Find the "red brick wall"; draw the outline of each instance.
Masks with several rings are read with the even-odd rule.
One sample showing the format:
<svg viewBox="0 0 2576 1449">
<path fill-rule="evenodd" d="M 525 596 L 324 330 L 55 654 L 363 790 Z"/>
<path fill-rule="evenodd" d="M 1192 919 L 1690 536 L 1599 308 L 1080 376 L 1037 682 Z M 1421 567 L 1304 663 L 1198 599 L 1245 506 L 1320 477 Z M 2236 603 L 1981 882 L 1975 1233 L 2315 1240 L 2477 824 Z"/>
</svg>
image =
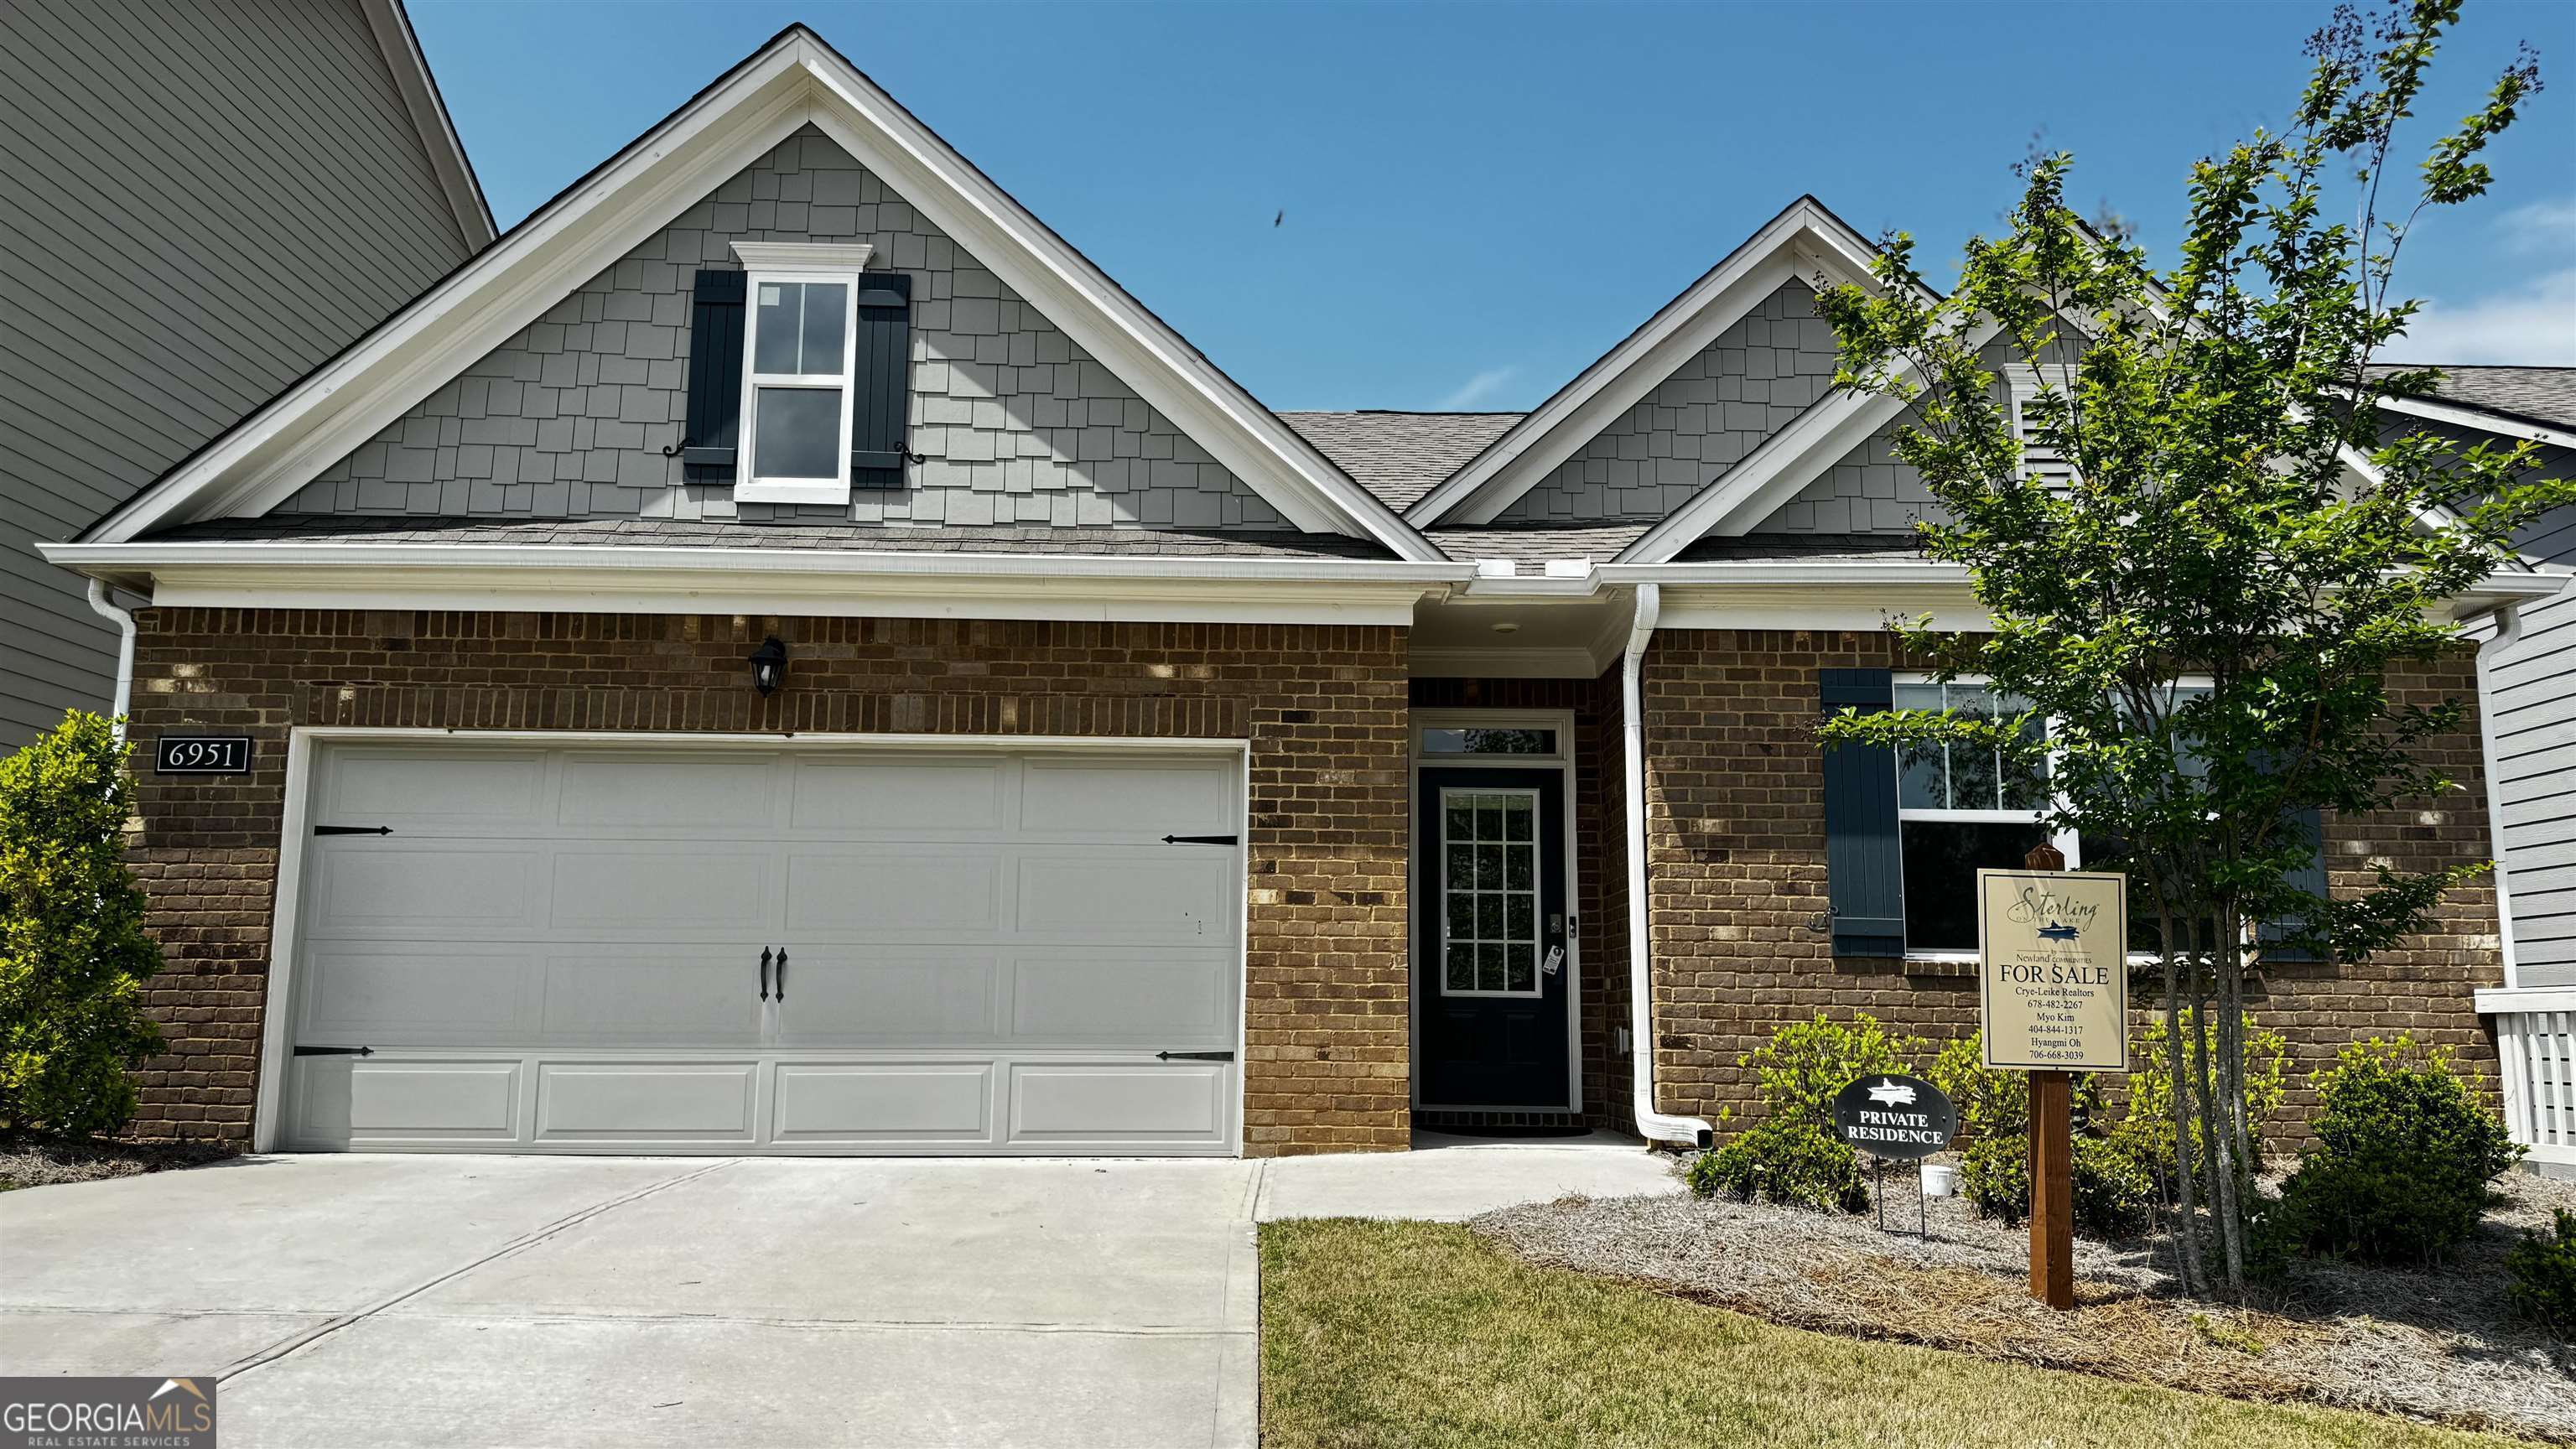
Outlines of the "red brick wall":
<svg viewBox="0 0 2576 1449">
<path fill-rule="evenodd" d="M 168 965 L 146 993 L 170 1046 L 143 1071 L 140 1136 L 250 1137 L 289 728 L 298 725 L 681 731 L 824 731 L 1250 739 L 1247 1150 L 1255 1155 L 1406 1147 L 1409 1135 L 1406 946 L 1407 647 L 1403 628 L 663 616 L 161 609 L 140 612 L 132 727 L 138 742 L 178 728 L 247 732 L 257 740 L 255 773 L 238 780 L 143 776 L 134 856 Z M 773 631 L 791 645 L 790 685 L 766 701 L 749 688 L 744 655 Z"/>
<path fill-rule="evenodd" d="M 1972 968 L 1833 958 L 1822 924 L 1827 903 L 1820 756 L 1814 736 L 1820 667 L 1889 667 L 1889 640 L 1874 633 L 1671 630 L 1657 635 L 1645 678 L 1650 853 L 1660 1106 L 1704 1118 L 1732 1105 L 1740 1127 L 1754 1096 L 1742 1059 L 1779 1026 L 1823 1013 L 1842 1019 L 1865 1010 L 1897 1029 L 1943 1040 L 1972 1033 L 1978 1005 Z M 2449 896 L 2432 931 L 2364 964 L 2275 967 L 2252 1006 L 2259 1019 L 2290 1038 L 2295 1085 L 2280 1135 L 2292 1137 L 2312 1098 L 2304 1077 L 2352 1039 L 2401 1031 L 2458 1047 L 2461 1062 L 2495 1088 L 2495 1053 L 2469 993 L 2501 982 L 2492 889 L 2484 883 Z M 2359 889 L 2376 858 L 2408 871 L 2487 854 L 2475 718 L 2433 751 L 2467 790 L 2375 817 L 2327 821 L 2329 876 L 2339 889 Z M 2427 702 L 2446 695 L 2475 701 L 2473 662 L 2466 652 L 2407 675 L 2400 698 Z"/>
</svg>

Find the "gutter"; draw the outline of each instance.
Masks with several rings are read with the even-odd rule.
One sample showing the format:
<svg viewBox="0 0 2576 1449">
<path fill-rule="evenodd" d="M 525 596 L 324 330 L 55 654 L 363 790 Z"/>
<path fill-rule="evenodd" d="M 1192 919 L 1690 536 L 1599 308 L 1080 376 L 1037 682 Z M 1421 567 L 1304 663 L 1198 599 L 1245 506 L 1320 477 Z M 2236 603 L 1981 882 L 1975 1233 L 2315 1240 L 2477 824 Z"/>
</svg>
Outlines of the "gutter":
<svg viewBox="0 0 2576 1449">
<path fill-rule="evenodd" d="M 120 637 L 111 718 L 114 739 L 121 744 L 125 739 L 138 626 L 131 613 L 113 602 L 109 586 L 93 578 L 87 585 L 87 600 L 91 608 L 118 628 Z"/>
<path fill-rule="evenodd" d="M 2523 638 L 2523 617 L 2518 603 L 2507 603 L 2497 611 L 2497 632 L 2479 645 L 2475 657 L 2476 692 L 2481 734 L 2482 775 L 2496 895 L 2504 989 L 2510 992 L 2519 988 L 2517 951 L 2505 836 L 2504 807 L 2495 774 L 2498 752 L 2493 683 L 2493 663 Z"/>
<path fill-rule="evenodd" d="M 1651 583 L 1637 588 L 1635 613 L 1622 663 L 1624 786 L 1629 945 L 1631 1066 L 1634 1121 L 1639 1134 L 1650 1142 L 1680 1142 L 1704 1148 L 1712 1144 L 1711 1124 L 1700 1119 L 1662 1114 L 1655 1106 L 1649 917 L 1641 667 L 1659 615 L 1659 588 Z"/>
</svg>

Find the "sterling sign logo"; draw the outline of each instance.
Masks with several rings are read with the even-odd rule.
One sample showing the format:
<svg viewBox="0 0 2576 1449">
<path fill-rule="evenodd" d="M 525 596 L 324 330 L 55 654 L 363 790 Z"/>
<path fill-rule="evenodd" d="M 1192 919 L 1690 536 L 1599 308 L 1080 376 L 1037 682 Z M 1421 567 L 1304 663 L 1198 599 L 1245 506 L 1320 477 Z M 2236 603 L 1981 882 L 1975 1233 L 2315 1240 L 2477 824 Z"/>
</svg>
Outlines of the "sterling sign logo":
<svg viewBox="0 0 2576 1449">
<path fill-rule="evenodd" d="M 1945 1148 L 1955 1133 L 1956 1117 L 1952 1103 L 1932 1082 L 1902 1074 L 1880 1074 L 1855 1080 L 1839 1091 L 1834 1104 L 1835 1126 L 1840 1139 L 1855 1149 L 1884 1159 L 1911 1160 L 1927 1157 Z"/>
<path fill-rule="evenodd" d="M 214 1449 L 216 1442 L 215 1379 L 145 1377 L 0 1378 L 0 1449 Z"/>
</svg>

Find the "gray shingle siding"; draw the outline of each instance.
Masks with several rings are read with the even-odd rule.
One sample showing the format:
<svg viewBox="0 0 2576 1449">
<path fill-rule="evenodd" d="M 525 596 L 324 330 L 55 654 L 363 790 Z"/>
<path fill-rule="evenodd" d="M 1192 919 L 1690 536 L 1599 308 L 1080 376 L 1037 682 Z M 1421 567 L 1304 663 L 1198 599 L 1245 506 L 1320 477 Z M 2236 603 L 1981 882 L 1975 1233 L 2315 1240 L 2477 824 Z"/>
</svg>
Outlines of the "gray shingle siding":
<svg viewBox="0 0 2576 1449">
<path fill-rule="evenodd" d="M 1897 423 L 1891 422 L 1832 465 L 1759 525 L 1754 532 L 1769 534 L 1910 534 L 1917 518 L 1941 515 L 1917 471 L 1894 453 L 1892 439 Z"/>
<path fill-rule="evenodd" d="M 787 139 L 302 489 L 278 511 L 541 518 L 652 517 L 967 526 L 1159 527 L 1279 530 L 1286 522 L 1263 500 L 835 143 L 810 127 Z M 910 448 L 917 456 L 902 490 L 857 490 L 849 506 L 734 505 L 729 484 L 689 483 L 663 448 L 678 441 L 685 422 L 691 286 L 698 267 L 733 267 L 733 240 L 868 242 L 879 264 L 913 276 Z"/>
<path fill-rule="evenodd" d="M 1832 328 L 1815 312 L 1813 292 L 1794 280 L 1779 288 L 1497 516 L 1503 523 L 1662 518 L 1738 462 L 1775 431 L 1826 394 L 1836 366 Z"/>
<path fill-rule="evenodd" d="M 11 284 L 0 288 L 0 750 L 56 723 L 65 707 L 107 707 L 116 637 L 84 603 L 81 581 L 38 558 L 32 545 L 74 534 L 462 261 L 469 250 L 364 15 L 353 0 L 217 0 L 174 6 L 119 0 L 8 0 L 0 37 L 0 258 Z"/>
</svg>

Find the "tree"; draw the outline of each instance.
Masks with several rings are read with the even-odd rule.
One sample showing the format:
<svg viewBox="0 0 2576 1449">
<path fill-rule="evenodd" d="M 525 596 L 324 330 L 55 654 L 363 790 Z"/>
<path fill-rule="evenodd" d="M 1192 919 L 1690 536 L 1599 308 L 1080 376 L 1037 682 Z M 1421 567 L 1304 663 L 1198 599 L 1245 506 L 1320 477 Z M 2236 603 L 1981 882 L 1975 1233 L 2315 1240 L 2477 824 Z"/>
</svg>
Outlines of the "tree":
<svg viewBox="0 0 2576 1449">
<path fill-rule="evenodd" d="M 2071 158 L 2057 153 L 2014 168 L 2024 185 L 2003 237 L 1972 239 L 1948 297 L 1925 285 L 1907 235 L 1885 237 L 1870 286 L 1827 286 L 1818 303 L 1840 338 L 1838 385 L 1904 403 L 1893 442 L 1940 507 L 1918 526 L 1927 556 L 1963 566 L 1992 626 L 1974 633 L 1892 622 L 1898 640 L 1948 679 L 1983 675 L 1995 705 L 1984 713 L 1846 712 L 1823 727 L 1825 741 L 1915 747 L 1947 741 L 2000 751 L 2005 767 L 2048 779 L 2044 825 L 2116 847 L 2163 970 L 2167 1078 L 2180 1144 L 2188 1099 L 2217 1138 L 2208 1195 L 2227 1289 L 2243 1291 L 2249 1129 L 2243 1028 L 2248 963 L 2293 947 L 2357 961 L 2422 928 L 2443 894 L 2487 869 L 2468 860 L 2413 875 L 2378 865 L 2368 886 L 2327 898 L 2298 884 L 2317 849 L 2316 812 L 2366 812 L 2463 788 L 2421 747 L 2462 724 L 2463 702 L 2400 699 L 2390 668 L 2435 657 L 2460 636 L 2441 608 L 2509 559 L 2514 531 L 2576 490 L 2529 476 L 2530 447 L 2455 449 L 2429 434 L 2381 438 L 2380 400 L 2433 392 L 2438 372 L 2370 367 L 2419 306 L 2391 298 L 2395 261 L 2417 216 L 2483 195 L 2491 179 L 2480 153 L 2540 85 L 2527 48 L 2504 69 L 2481 109 L 2435 140 L 2410 183 L 2390 159 L 2459 0 L 2396 0 L 2375 26 L 2345 6 L 2308 43 L 2312 73 L 2288 124 L 2193 165 L 2178 263 L 2160 272 L 2139 244 L 2089 228 L 2064 199 Z M 2195 1223 L 2196 1153 L 2176 1151 L 2184 1223 Z M 2183 1233 L 2188 1285 L 2213 1287 L 2196 1231 Z M 2180 1030 L 2186 1004 L 2213 1032 Z"/>
<path fill-rule="evenodd" d="M 159 1045 L 160 1033 L 139 1007 L 140 987 L 162 966 L 160 948 L 142 929 L 145 898 L 122 861 L 122 832 L 131 809 L 126 747 L 101 717 L 73 710 L 56 729 L 0 763 L 0 968 L 0 1126 L 74 1134 L 113 1130 L 131 1117 L 136 1095 L 128 1073 Z"/>
</svg>

